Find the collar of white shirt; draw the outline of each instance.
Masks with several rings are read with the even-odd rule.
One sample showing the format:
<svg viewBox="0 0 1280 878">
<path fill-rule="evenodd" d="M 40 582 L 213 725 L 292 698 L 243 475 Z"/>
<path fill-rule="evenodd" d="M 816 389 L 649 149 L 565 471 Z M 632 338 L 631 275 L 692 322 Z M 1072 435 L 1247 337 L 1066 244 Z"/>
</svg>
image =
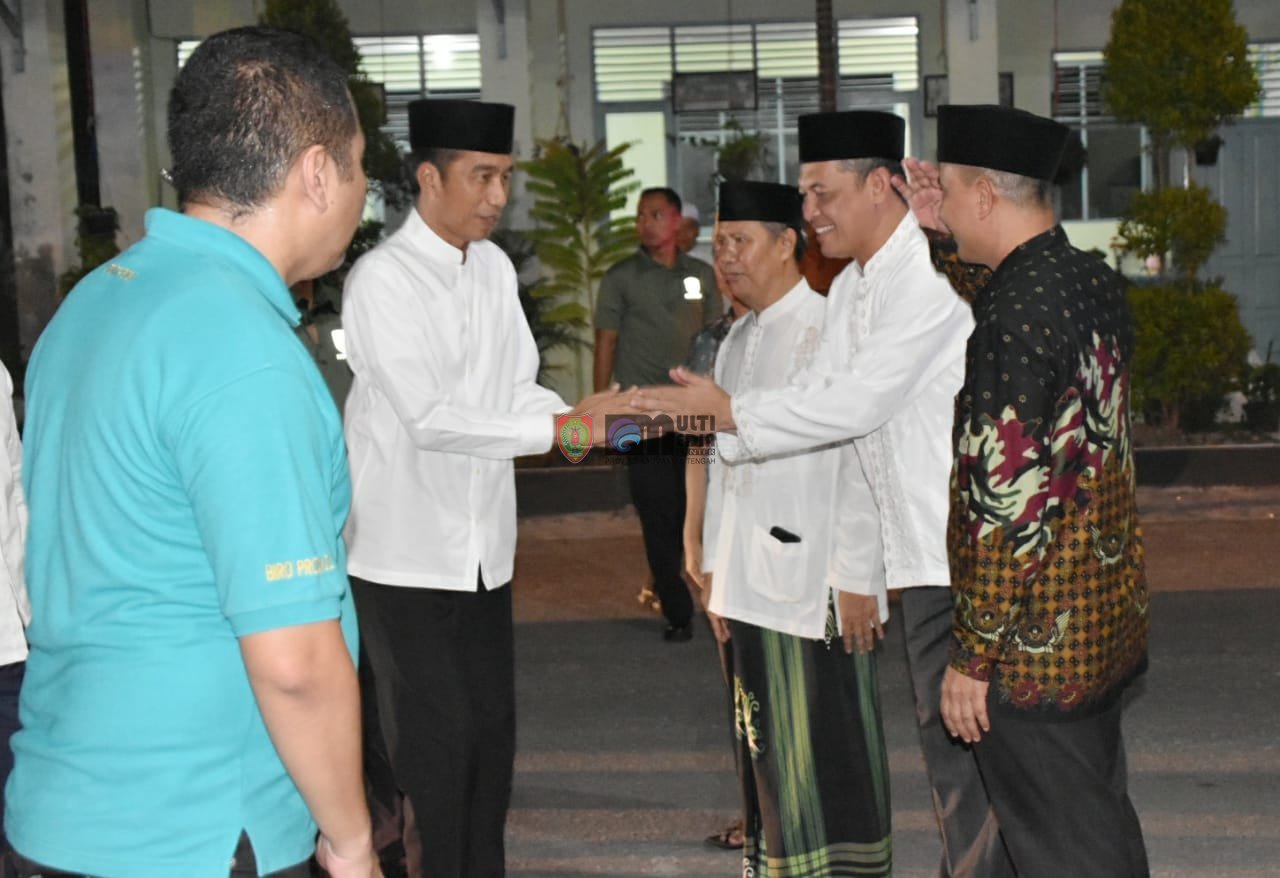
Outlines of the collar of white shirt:
<svg viewBox="0 0 1280 878">
<path fill-rule="evenodd" d="M 783 318 L 800 306 L 803 302 L 805 293 L 809 288 L 806 280 L 802 277 L 799 282 L 778 300 L 764 310 L 753 315 L 756 325 L 764 327 Z"/>
<path fill-rule="evenodd" d="M 878 249 L 865 266 L 861 266 L 855 261 L 850 264 L 849 268 L 862 278 L 868 280 L 873 280 L 875 276 L 887 266 L 895 264 L 898 251 L 909 245 L 913 238 L 919 234 L 919 225 L 913 213 L 909 210 L 882 246 Z"/>
<path fill-rule="evenodd" d="M 410 210 L 404 226 L 405 233 L 414 249 L 426 255 L 432 261 L 460 268 L 466 263 L 466 252 L 447 242 L 434 231 L 422 217 L 418 210 Z"/>
</svg>

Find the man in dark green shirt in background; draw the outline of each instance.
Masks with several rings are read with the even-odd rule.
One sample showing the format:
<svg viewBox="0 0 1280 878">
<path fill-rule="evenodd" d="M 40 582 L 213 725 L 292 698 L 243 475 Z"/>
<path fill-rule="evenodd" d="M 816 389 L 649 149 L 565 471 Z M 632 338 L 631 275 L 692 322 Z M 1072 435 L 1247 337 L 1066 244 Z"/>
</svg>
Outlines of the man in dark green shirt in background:
<svg viewBox="0 0 1280 878">
<path fill-rule="evenodd" d="M 644 189 L 639 200 L 636 225 L 640 246 L 636 253 L 612 267 L 602 280 L 595 318 L 596 336 L 594 383 L 597 390 L 608 387 L 612 380 L 629 387 L 671 383 L 667 370 L 685 361 L 694 335 L 705 325 L 720 318 L 722 307 L 712 267 L 679 251 L 676 238 L 682 220 L 680 195 L 668 188 Z M 692 600 L 682 575 L 681 555 L 685 498 L 684 492 L 685 440 L 674 435 L 644 441 L 627 452 L 628 478 L 633 501 L 641 520 L 647 560 L 667 624 L 663 639 L 686 642 L 691 636 Z"/>
</svg>

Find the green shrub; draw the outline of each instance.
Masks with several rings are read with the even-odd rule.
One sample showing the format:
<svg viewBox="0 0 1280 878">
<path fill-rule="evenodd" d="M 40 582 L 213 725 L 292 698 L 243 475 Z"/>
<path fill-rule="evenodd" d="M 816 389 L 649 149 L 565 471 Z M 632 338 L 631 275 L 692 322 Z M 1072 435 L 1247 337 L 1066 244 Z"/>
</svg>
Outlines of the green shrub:
<svg viewBox="0 0 1280 878">
<path fill-rule="evenodd" d="M 1120 224 L 1118 233 L 1123 242 L 1122 251 L 1142 257 L 1172 255 L 1172 261 L 1178 275 L 1187 283 L 1193 282 L 1200 268 L 1208 259 L 1216 247 L 1225 240 L 1227 210 L 1214 200 L 1208 189 L 1193 183 L 1186 189 L 1173 188 L 1133 194 L 1129 213 Z"/>
<path fill-rule="evenodd" d="M 1246 357 L 1252 343 L 1241 322 L 1235 296 L 1210 283 L 1188 289 L 1180 286 L 1151 286 L 1131 288 L 1129 296 L 1135 327 L 1135 349 L 1132 370 L 1133 410 L 1152 422 L 1158 422 L 1175 430 L 1185 427 L 1208 428 L 1227 393 L 1240 388 L 1247 369 Z"/>
</svg>

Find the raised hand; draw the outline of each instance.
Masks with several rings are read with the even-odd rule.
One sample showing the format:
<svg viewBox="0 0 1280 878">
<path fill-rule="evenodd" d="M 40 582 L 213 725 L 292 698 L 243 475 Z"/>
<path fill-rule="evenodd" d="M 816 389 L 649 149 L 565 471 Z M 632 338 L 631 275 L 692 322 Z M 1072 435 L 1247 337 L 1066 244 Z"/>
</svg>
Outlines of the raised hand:
<svg viewBox="0 0 1280 878">
<path fill-rule="evenodd" d="M 891 183 L 907 202 L 921 227 L 950 235 L 950 231 L 940 219 L 940 208 L 943 198 L 939 169 L 929 162 L 913 158 L 904 158 L 902 163 L 908 177 L 893 176 Z"/>
</svg>

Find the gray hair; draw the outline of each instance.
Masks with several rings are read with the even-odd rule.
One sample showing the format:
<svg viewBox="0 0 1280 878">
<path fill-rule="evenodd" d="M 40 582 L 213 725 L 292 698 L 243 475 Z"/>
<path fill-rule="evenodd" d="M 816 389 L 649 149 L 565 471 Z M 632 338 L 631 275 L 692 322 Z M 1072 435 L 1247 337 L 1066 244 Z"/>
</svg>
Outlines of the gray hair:
<svg viewBox="0 0 1280 878">
<path fill-rule="evenodd" d="M 977 173 L 987 179 L 998 196 L 1018 207 L 1041 207 L 1050 203 L 1052 187 L 1052 182 L 1009 172 L 983 168 L 978 168 Z"/>
<path fill-rule="evenodd" d="M 807 249 L 807 242 L 803 229 L 797 229 L 787 224 L 779 222 L 761 222 L 761 224 L 769 234 L 772 240 L 777 240 L 788 228 L 796 232 L 796 241 L 794 249 L 794 257 L 797 264 L 802 260 Z"/>
</svg>

